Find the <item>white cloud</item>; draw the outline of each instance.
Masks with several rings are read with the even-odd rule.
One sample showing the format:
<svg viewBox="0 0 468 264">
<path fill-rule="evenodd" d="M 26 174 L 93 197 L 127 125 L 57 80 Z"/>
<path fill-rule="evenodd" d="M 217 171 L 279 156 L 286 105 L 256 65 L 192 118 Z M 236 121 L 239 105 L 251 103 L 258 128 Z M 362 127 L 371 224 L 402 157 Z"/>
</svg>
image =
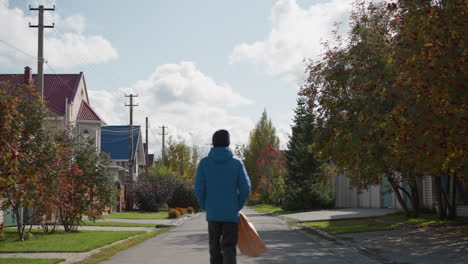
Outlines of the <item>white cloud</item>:
<svg viewBox="0 0 468 264">
<path fill-rule="evenodd" d="M 196 69 L 193 62 L 182 62 L 178 64 L 167 64 L 159 66 L 147 79 L 137 81 L 129 87 L 110 92 L 89 90 L 91 105 L 106 121 L 110 125 L 129 123 L 129 109 L 123 105 L 129 101 L 123 96 L 131 92 L 139 94 L 134 102 L 139 104 L 134 110 L 134 123 L 144 126 L 145 122 L 145 116 L 149 118 L 151 128 L 149 133 L 150 143 L 150 151 L 160 154 L 161 145 L 160 126 L 165 125 L 170 136 L 179 137 L 185 140 L 187 144 L 199 146 L 206 149 L 211 142 L 211 137 L 215 130 L 223 128 L 230 130 L 233 148 L 236 144 L 247 142 L 249 132 L 254 126 L 253 121 L 249 118 L 229 114 L 227 110 L 231 107 L 239 107 L 253 102 L 233 91 L 228 84 L 220 84 Z"/>
<path fill-rule="evenodd" d="M 321 42 L 332 39 L 332 32 L 335 22 L 341 23 L 340 32 L 346 32 L 348 28 L 349 18 L 352 0 L 332 0 L 328 2 L 316 3 L 305 9 L 299 6 L 295 0 L 278 0 L 272 9 L 270 20 L 272 27 L 268 37 L 264 40 L 260 40 L 253 43 L 242 43 L 235 46 L 230 56 L 231 63 L 235 63 L 245 61 L 249 61 L 265 65 L 270 73 L 276 75 L 301 83 L 304 77 L 304 72 L 305 68 L 303 60 L 316 57 L 321 51 Z"/>
<path fill-rule="evenodd" d="M 31 6 L 35 7 L 40 5 L 44 5 L 44 7 L 52 7 L 56 4 L 56 0 L 32 0 L 30 1 L 31 5 Z"/>
<path fill-rule="evenodd" d="M 148 79 L 139 81 L 129 88 L 134 91 L 144 91 L 154 96 L 155 101 L 154 104 L 160 104 L 164 105 L 176 101 L 192 105 L 201 102 L 209 105 L 224 106 L 232 106 L 251 103 L 251 101 L 232 91 L 232 88 L 227 84 L 219 84 L 209 77 L 198 71 L 193 62 L 182 62 L 179 64 L 168 64 L 158 67 Z"/>
<path fill-rule="evenodd" d="M 117 51 L 108 40 L 101 36 L 97 35 L 87 35 L 84 33 L 85 29 L 85 18 L 78 14 L 65 17 L 60 14 L 59 10 L 52 12 L 45 12 L 45 24 L 50 24 L 55 21 L 56 29 L 45 29 L 44 48 L 44 57 L 52 67 L 63 68 L 70 68 L 78 65 L 103 63 L 118 58 Z M 0 4 L 0 39 L 35 57 L 37 56 L 37 28 L 29 28 L 28 23 L 37 24 L 37 11 L 28 11 L 28 16 L 21 9 L 8 7 L 4 4 Z M 36 59 L 2 44 L 0 47 L 0 61 L 6 61 L 8 66 L 22 67 L 25 65 L 36 66 Z M 53 5 L 56 1 L 36 1 L 48 7 Z"/>
</svg>

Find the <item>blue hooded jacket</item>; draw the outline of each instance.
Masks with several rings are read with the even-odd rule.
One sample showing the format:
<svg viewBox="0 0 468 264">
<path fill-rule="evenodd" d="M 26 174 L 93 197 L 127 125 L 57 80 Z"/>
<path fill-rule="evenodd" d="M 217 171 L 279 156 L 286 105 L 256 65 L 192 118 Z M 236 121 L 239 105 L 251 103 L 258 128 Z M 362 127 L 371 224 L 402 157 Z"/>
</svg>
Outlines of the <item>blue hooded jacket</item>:
<svg viewBox="0 0 468 264">
<path fill-rule="evenodd" d="M 239 212 L 243 207 L 247 199 L 250 192 L 250 181 L 243 164 L 240 160 L 234 158 L 231 150 L 227 147 L 214 147 L 210 150 L 209 155 L 201 160 L 198 167 L 195 184 L 195 192 L 201 208 L 206 211 L 206 217 L 207 221 L 222 222 L 228 222 L 239 223 Z"/>
</svg>

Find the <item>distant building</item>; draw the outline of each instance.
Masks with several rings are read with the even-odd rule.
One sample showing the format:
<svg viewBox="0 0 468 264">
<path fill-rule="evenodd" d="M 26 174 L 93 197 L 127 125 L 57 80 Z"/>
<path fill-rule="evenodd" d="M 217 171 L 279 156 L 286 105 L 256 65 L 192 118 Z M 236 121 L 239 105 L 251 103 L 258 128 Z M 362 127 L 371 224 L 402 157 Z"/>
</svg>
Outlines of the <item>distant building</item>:
<svg viewBox="0 0 468 264">
<path fill-rule="evenodd" d="M 116 181 L 116 188 L 123 190 L 123 198 L 121 197 L 117 198 L 119 203 L 123 203 L 121 199 L 125 199 L 125 208 L 130 209 L 134 207 L 130 200 L 130 196 L 127 186 L 137 181 L 139 176 L 145 171 L 141 170 L 141 166 L 146 166 L 145 157 L 140 126 L 133 126 L 133 141 L 134 147 L 132 156 L 130 150 L 130 127 L 127 125 L 120 125 L 118 126 L 108 126 L 101 129 L 101 148 L 102 152 L 108 153 L 113 166 L 111 166 L 111 171 Z M 124 208 L 123 204 L 118 204 L 115 210 L 119 211 L 119 207 Z M 133 170 L 133 176 L 130 175 L 130 170 Z"/>
</svg>

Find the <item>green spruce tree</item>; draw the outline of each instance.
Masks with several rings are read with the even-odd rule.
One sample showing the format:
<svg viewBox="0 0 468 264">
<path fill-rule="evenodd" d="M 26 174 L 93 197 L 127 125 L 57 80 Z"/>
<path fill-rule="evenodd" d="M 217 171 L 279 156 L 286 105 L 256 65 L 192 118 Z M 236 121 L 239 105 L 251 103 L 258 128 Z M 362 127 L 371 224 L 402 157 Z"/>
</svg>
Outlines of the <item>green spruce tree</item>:
<svg viewBox="0 0 468 264">
<path fill-rule="evenodd" d="M 286 183 L 285 198 L 283 205 L 284 209 L 291 210 L 315 208 L 325 207 L 331 202 L 331 195 L 325 179 L 326 175 L 324 171 L 325 164 L 316 158 L 311 149 L 314 143 L 314 114 L 311 108 L 308 107 L 305 96 L 300 96 L 297 101 L 297 106 L 295 110 L 294 124 L 292 126 L 292 133 L 289 138 L 288 149 L 285 154 L 286 158 L 286 166 L 287 170 L 285 182 Z"/>
</svg>

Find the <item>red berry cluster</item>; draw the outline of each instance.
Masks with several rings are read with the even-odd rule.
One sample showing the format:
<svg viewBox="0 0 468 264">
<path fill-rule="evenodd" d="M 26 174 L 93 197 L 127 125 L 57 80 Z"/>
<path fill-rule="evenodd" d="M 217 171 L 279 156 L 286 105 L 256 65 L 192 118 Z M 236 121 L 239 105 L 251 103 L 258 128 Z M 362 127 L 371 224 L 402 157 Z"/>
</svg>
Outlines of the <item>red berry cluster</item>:
<svg viewBox="0 0 468 264">
<path fill-rule="evenodd" d="M 395 9 L 397 6 L 397 4 L 395 3 L 388 3 L 387 6 L 387 8 L 391 9 Z"/>
</svg>

